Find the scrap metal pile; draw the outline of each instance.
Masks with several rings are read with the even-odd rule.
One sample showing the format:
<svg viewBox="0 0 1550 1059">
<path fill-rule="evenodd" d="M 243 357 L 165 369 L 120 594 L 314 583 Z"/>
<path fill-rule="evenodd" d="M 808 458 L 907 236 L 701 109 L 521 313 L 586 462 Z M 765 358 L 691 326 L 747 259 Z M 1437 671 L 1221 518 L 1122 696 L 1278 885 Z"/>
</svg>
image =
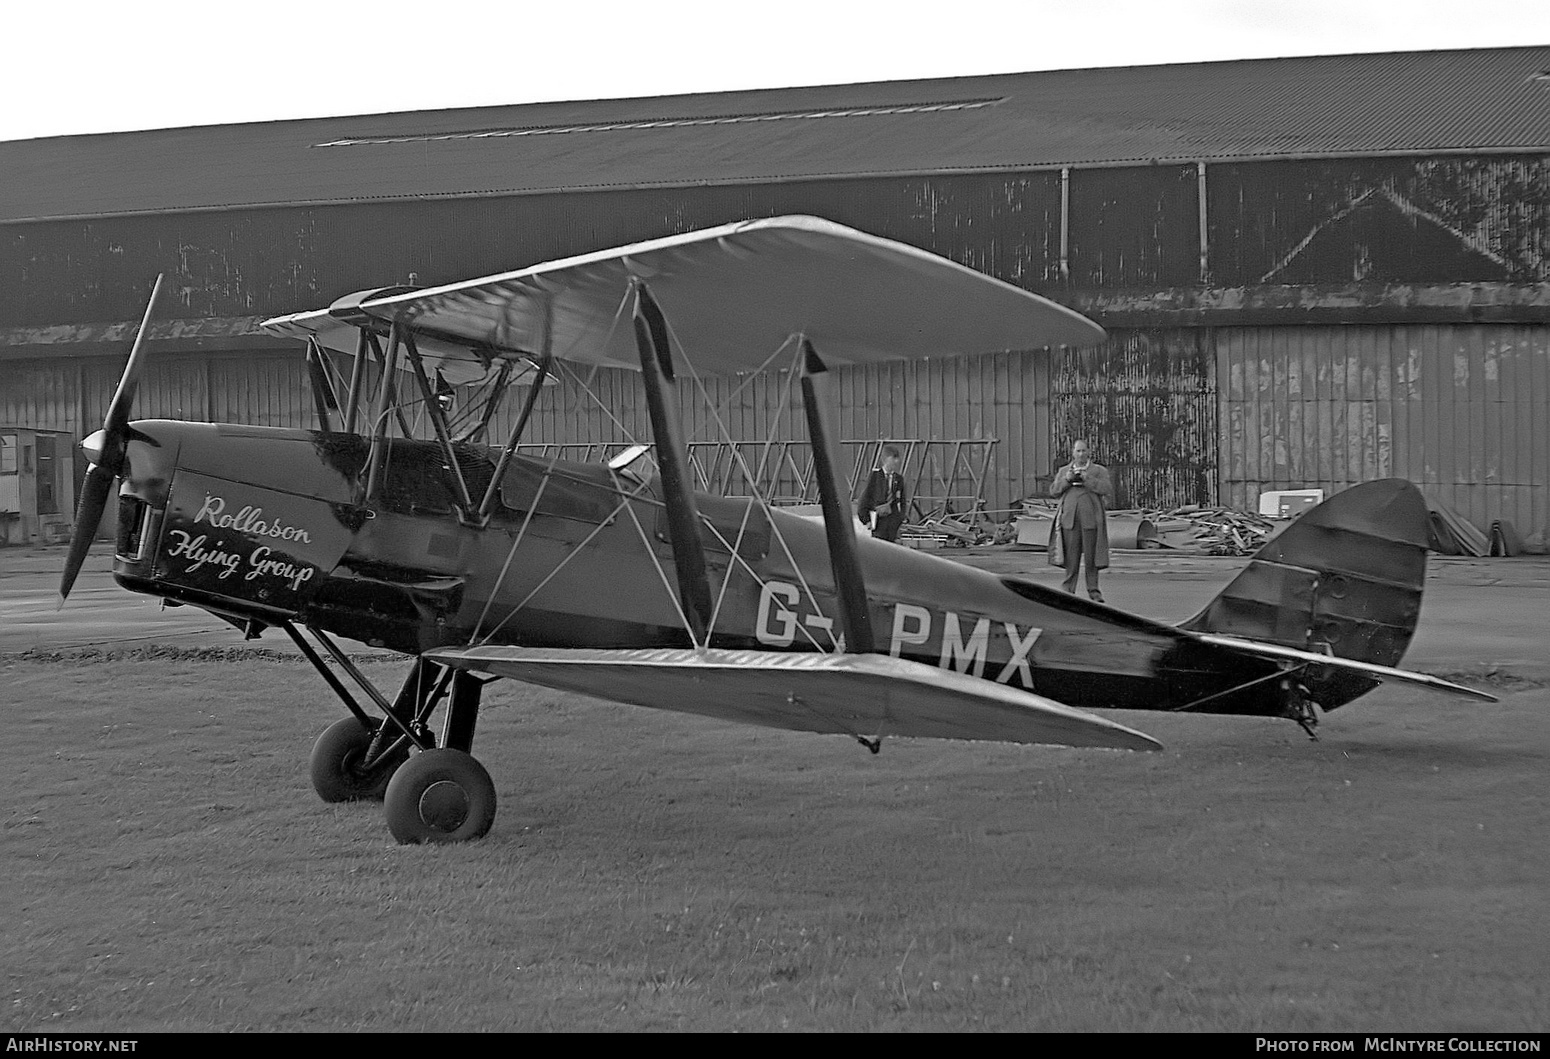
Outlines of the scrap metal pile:
<svg viewBox="0 0 1550 1059">
<path fill-rule="evenodd" d="M 907 523 L 901 528 L 899 543 L 916 548 L 945 547 L 963 547 L 993 543 L 1002 543 L 997 526 L 990 522 L 983 511 L 961 515 L 938 513 Z"/>
<path fill-rule="evenodd" d="M 1111 547 L 1119 549 L 1167 549 L 1216 556 L 1251 556 L 1291 521 L 1287 519 L 1273 519 L 1225 507 L 1187 505 L 1167 511 L 1140 509 L 1110 511 L 1108 521 Z M 1441 555 L 1487 557 L 1550 552 L 1542 535 L 1525 538 L 1506 519 L 1493 520 L 1488 534 L 1437 500 L 1429 500 L 1429 548 Z M 1022 500 L 1022 513 L 995 542 L 1011 541 L 1026 546 L 1046 548 L 1057 505 L 1052 499 L 1032 498 Z"/>
<path fill-rule="evenodd" d="M 1281 524 L 1267 518 L 1225 507 L 1207 507 L 1200 505 L 1187 505 L 1165 513 L 1141 513 L 1154 527 L 1155 538 L 1141 537 L 1139 547 L 1189 548 L 1211 555 L 1250 555 L 1257 551 L 1275 532 Z"/>
<path fill-rule="evenodd" d="M 1134 509 L 1109 512 L 1110 546 L 1121 549 L 1170 549 L 1209 555 L 1249 555 L 1255 553 L 1284 523 L 1225 507 L 1187 505 L 1167 511 Z M 1057 504 L 1053 501 L 1042 499 L 1023 500 L 1023 513 L 1016 521 L 1018 544 L 1046 547 Z"/>
</svg>

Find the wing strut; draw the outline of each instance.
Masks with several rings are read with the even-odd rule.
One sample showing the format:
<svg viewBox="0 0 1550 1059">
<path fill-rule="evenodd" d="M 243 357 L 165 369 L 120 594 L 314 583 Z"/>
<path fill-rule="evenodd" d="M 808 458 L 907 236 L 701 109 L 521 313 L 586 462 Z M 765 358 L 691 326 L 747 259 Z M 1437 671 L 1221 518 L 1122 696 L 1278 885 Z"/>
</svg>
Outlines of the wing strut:
<svg viewBox="0 0 1550 1059">
<path fill-rule="evenodd" d="M 463 443 L 480 443 L 484 437 L 493 418 L 501 403 L 500 398 L 504 393 L 512 372 L 514 362 L 510 360 L 501 360 L 496 377 L 488 389 L 489 396 L 484 403 L 484 408 L 478 423 L 467 429 L 457 439 Z"/>
<path fill-rule="evenodd" d="M 397 357 L 401 335 L 400 324 L 395 320 L 390 327 L 388 349 L 382 356 L 382 376 L 378 396 L 377 409 L 372 421 L 372 435 L 366 472 L 365 498 L 374 498 L 384 459 L 388 450 L 387 425 L 389 413 L 397 409 L 395 381 L 398 369 Z M 405 431 L 406 438 L 413 435 Z M 377 345 L 373 342 L 374 351 Z"/>
<path fill-rule="evenodd" d="M 648 408 L 657 453 L 681 602 L 691 637 L 697 646 L 707 646 L 707 633 L 713 608 L 702 542 L 699 534 L 700 518 L 690 485 L 691 477 L 685 447 L 674 415 L 667 403 L 673 378 L 671 352 L 665 318 L 644 283 L 635 280 L 634 326 Z"/>
<path fill-rule="evenodd" d="M 811 343 L 804 338 L 801 384 L 813 459 L 813 470 L 818 484 L 830 559 L 839 599 L 846 651 L 857 653 L 875 652 L 875 641 L 868 608 L 866 588 L 857 553 L 855 531 L 852 525 L 854 514 L 839 488 L 837 434 L 829 420 L 830 399 L 832 386 L 828 371 Z"/>
<path fill-rule="evenodd" d="M 478 514 L 479 522 L 484 523 L 490 518 L 506 468 L 514 453 L 518 442 L 527 424 L 550 369 L 552 358 L 547 354 L 540 360 L 528 394 L 499 457 L 489 485 L 480 503 Z M 504 385 L 504 374 L 497 385 Z"/>
<path fill-rule="evenodd" d="M 366 328 L 358 328 L 356 349 L 350 377 L 343 429 L 346 433 L 355 433 L 366 361 L 369 349 Z"/>
<path fill-rule="evenodd" d="M 308 339 L 306 360 L 319 430 L 332 433 L 333 429 L 330 411 L 337 411 L 339 407 L 337 397 L 328 376 L 325 360 L 315 336 Z"/>
<path fill-rule="evenodd" d="M 405 328 L 402 333 L 404 351 L 412 367 L 412 374 L 420 390 L 426 414 L 430 420 L 445 459 L 447 467 L 457 485 L 460 508 L 464 518 L 474 517 L 474 506 L 461 465 L 456 457 L 456 452 L 444 413 L 419 353 L 412 329 Z"/>
</svg>

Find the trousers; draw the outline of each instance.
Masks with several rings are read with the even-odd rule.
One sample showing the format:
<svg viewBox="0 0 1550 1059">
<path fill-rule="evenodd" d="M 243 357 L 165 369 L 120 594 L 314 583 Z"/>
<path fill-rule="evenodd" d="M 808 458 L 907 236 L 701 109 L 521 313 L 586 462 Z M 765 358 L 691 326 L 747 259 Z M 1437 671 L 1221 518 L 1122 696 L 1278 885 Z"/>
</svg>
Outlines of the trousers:
<svg viewBox="0 0 1550 1059">
<path fill-rule="evenodd" d="M 1066 573 L 1062 588 L 1069 593 L 1075 593 L 1078 576 L 1078 569 L 1085 554 L 1086 586 L 1089 594 L 1099 592 L 1099 570 L 1094 564 L 1097 548 L 1097 527 L 1085 528 L 1079 526 L 1060 529 L 1065 556 L 1064 568 Z"/>
<path fill-rule="evenodd" d="M 897 543 L 904 520 L 903 514 L 877 515 L 876 523 L 872 534 L 874 538 Z"/>
</svg>

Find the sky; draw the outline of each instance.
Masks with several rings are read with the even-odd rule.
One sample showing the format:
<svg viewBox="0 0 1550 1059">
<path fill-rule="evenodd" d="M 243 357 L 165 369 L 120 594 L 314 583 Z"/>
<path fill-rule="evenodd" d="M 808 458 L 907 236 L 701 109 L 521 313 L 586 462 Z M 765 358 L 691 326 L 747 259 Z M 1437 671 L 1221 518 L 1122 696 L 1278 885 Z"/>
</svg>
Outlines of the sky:
<svg viewBox="0 0 1550 1059">
<path fill-rule="evenodd" d="M 1047 70 L 1304 55 L 1550 44 L 1550 3 L 1545 0 L 935 0 L 768 0 L 764 3 L 586 0 L 555 4 L 478 0 L 352 3 L 288 0 L 165 0 L 149 5 L 102 0 L 37 0 L 7 6 L 7 49 L 0 65 L 0 140 L 308 117 Z"/>
</svg>

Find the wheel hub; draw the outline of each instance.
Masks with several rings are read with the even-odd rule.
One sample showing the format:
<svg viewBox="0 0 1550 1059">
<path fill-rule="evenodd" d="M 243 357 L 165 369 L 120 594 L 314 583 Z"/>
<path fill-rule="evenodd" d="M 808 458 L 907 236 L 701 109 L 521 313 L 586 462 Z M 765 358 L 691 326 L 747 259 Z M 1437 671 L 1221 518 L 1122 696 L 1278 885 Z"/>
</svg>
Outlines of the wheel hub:
<svg viewBox="0 0 1550 1059">
<path fill-rule="evenodd" d="M 449 780 L 441 780 L 430 785 L 421 796 L 419 803 L 419 814 L 422 821 L 429 827 L 442 832 L 455 832 L 468 818 L 471 806 L 467 792 L 458 784 Z"/>
</svg>

